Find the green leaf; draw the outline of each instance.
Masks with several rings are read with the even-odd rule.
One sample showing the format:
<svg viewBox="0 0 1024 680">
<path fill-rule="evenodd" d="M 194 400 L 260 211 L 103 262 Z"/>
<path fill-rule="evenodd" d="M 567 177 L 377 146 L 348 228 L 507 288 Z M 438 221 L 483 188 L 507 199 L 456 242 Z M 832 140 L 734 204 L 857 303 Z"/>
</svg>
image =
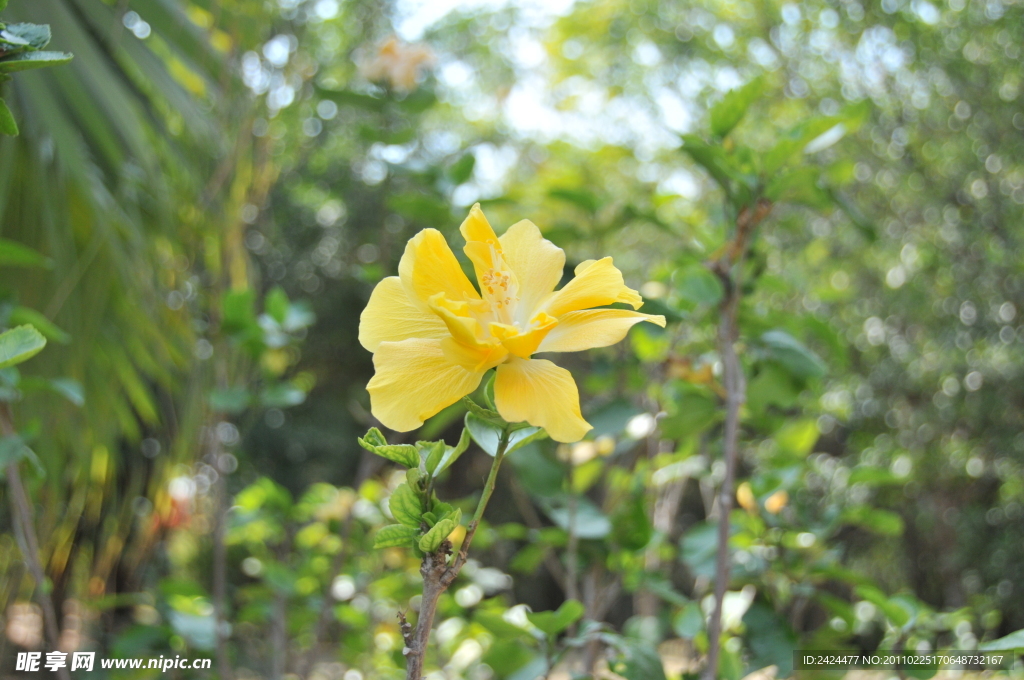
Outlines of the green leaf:
<svg viewBox="0 0 1024 680">
<path fill-rule="evenodd" d="M 704 168 L 723 189 L 730 198 L 741 204 L 746 204 L 750 202 L 751 192 L 757 185 L 756 178 L 742 172 L 732 158 L 721 148 L 717 146 L 711 146 L 695 135 L 682 135 L 683 151 Z"/>
<path fill-rule="evenodd" d="M 904 522 L 901 516 L 893 512 L 868 506 L 858 506 L 845 510 L 840 517 L 840 522 L 861 526 L 881 535 L 890 536 L 901 536 L 904 530 Z"/>
<path fill-rule="evenodd" d="M 821 169 L 815 166 L 804 166 L 779 174 L 766 185 L 764 196 L 775 203 L 792 203 L 804 205 L 813 209 L 823 211 L 833 206 L 830 194 L 821 186 L 820 181 Z"/>
<path fill-rule="evenodd" d="M 705 623 L 705 619 L 698 602 L 690 602 L 682 608 L 673 620 L 673 630 L 679 637 L 691 640 L 704 629 Z"/>
<path fill-rule="evenodd" d="M 612 518 L 613 537 L 618 544 L 630 551 L 637 551 L 645 547 L 653 536 L 653 529 L 644 506 L 644 498 L 642 494 L 637 494 L 617 508 Z"/>
<path fill-rule="evenodd" d="M 979 650 L 989 651 L 1000 650 L 1011 650 L 1024 649 L 1024 629 L 1016 631 L 996 640 L 985 642 L 979 645 Z"/>
<path fill-rule="evenodd" d="M 30 325 L 22 325 L 0 334 L 0 369 L 19 364 L 31 358 L 40 352 L 46 346 L 46 339 L 40 332 Z"/>
<path fill-rule="evenodd" d="M 371 427 L 363 438 L 359 439 L 359 442 L 364 448 L 387 445 L 386 439 L 377 427 Z"/>
<path fill-rule="evenodd" d="M 32 249 L 20 243 L 6 239 L 0 239 L 0 266 L 21 266 L 50 268 L 54 265 L 51 260 Z M 0 119 L 2 119 L 5 107 L 0 99 Z"/>
<path fill-rule="evenodd" d="M 347 90 L 333 90 L 315 86 L 315 90 L 320 97 L 331 100 L 339 104 L 353 106 L 373 111 L 378 111 L 382 109 L 386 101 L 380 98 Z"/>
<path fill-rule="evenodd" d="M 67 378 L 49 379 L 33 376 L 29 376 L 20 381 L 20 388 L 27 392 L 34 390 L 46 390 L 62 396 L 76 406 L 82 406 L 84 402 L 84 393 L 81 384 L 75 380 Z"/>
<path fill-rule="evenodd" d="M 479 609 L 474 613 L 473 620 L 495 635 L 497 639 L 502 639 L 506 640 L 519 637 L 529 637 L 528 631 L 514 624 L 507 621 L 497 612 Z"/>
<path fill-rule="evenodd" d="M 764 87 L 764 81 L 762 77 L 757 77 L 740 87 L 727 92 L 722 99 L 713 106 L 710 111 L 710 124 L 711 132 L 719 138 L 723 138 L 742 120 L 751 104 L 762 94 Z"/>
<path fill-rule="evenodd" d="M 237 414 L 242 412 L 250 406 L 252 402 L 252 395 L 244 386 L 211 390 L 209 397 L 209 405 L 211 409 L 224 413 L 233 414 Z"/>
<path fill-rule="evenodd" d="M 389 509 L 396 520 L 404 525 L 419 529 L 423 510 L 421 498 L 407 482 L 403 482 L 395 490 L 389 498 Z"/>
<path fill-rule="evenodd" d="M 443 224 L 450 220 L 451 212 L 448 204 L 443 202 L 432 196 L 414 192 L 390 194 L 387 200 L 388 207 L 411 221 L 427 224 Z"/>
<path fill-rule="evenodd" d="M 2 98 L 0 98 L 0 134 L 15 136 L 19 135 L 19 130 L 12 113 Z"/>
<path fill-rule="evenodd" d="M 591 214 L 596 213 L 601 207 L 601 203 L 597 196 L 587 189 L 559 188 L 549 190 L 548 195 L 552 198 L 562 200 L 572 204 Z"/>
<path fill-rule="evenodd" d="M 20 435 L 15 434 L 0 438 L 0 473 L 9 465 L 13 463 L 17 463 L 23 460 L 29 460 L 39 475 L 43 476 L 45 471 L 34 451 L 26 445 L 23 439 Z"/>
<path fill-rule="evenodd" d="M 285 322 L 289 311 L 290 303 L 287 295 L 281 286 L 274 286 L 267 294 L 264 301 L 265 312 L 282 326 Z"/>
<path fill-rule="evenodd" d="M 904 626 L 911 619 L 911 612 L 896 598 L 889 598 L 882 590 L 870 585 L 860 585 L 855 588 L 856 594 L 863 599 L 875 604 L 891 622 L 897 626 Z"/>
<path fill-rule="evenodd" d="M 455 447 L 446 446 L 444 452 L 433 473 L 435 475 L 440 474 L 457 460 L 468 448 L 471 438 L 469 430 L 464 427 L 461 434 L 460 439 Z"/>
<path fill-rule="evenodd" d="M 665 437 L 672 439 L 680 439 L 705 430 L 719 420 L 721 415 L 716 401 L 705 393 L 696 391 L 681 395 L 675 406 L 675 413 L 662 420 L 659 425 L 662 433 Z"/>
<path fill-rule="evenodd" d="M 574 522 L 573 520 L 575 534 L 581 539 L 601 539 L 609 535 L 612 529 L 612 524 L 608 517 L 589 498 L 581 496 L 575 499 L 576 504 Z M 543 506 L 546 513 L 556 525 L 568 532 L 570 527 L 570 513 L 568 507 L 553 507 Z"/>
<path fill-rule="evenodd" d="M 44 24 L 22 23 L 16 23 L 6 25 L 4 37 L 9 39 L 10 34 L 15 36 L 21 40 L 33 50 L 40 50 L 46 46 L 51 40 L 51 33 L 49 25 Z"/>
<path fill-rule="evenodd" d="M 448 171 L 449 178 L 453 184 L 458 185 L 462 184 L 468 180 L 471 176 L 476 162 L 475 156 L 471 153 L 465 153 L 459 160 L 454 163 Z"/>
<path fill-rule="evenodd" d="M 780 677 L 791 677 L 793 668 L 793 653 L 796 649 L 797 638 L 787 621 L 781 617 L 769 606 L 760 602 L 755 602 L 744 615 L 742 620 L 746 630 L 747 644 L 754 658 L 749 665 L 753 668 L 762 668 L 772 665 L 778 666 Z"/>
<path fill-rule="evenodd" d="M 0 0 L 0 11 L 3 11 L 6 7 L 8 3 L 8 0 Z"/>
<path fill-rule="evenodd" d="M 440 519 L 419 541 L 418 546 L 424 553 L 432 553 L 438 550 L 442 543 L 455 528 L 457 524 L 451 519 Z"/>
<path fill-rule="evenodd" d="M 373 547 L 377 549 L 393 547 L 411 547 L 415 545 L 417 537 L 419 533 L 418 529 L 397 524 L 382 527 L 377 533 L 374 539 Z"/>
<path fill-rule="evenodd" d="M 483 419 L 471 412 L 466 414 L 465 425 L 473 439 L 485 452 L 492 456 L 496 456 L 503 430 L 489 421 Z M 505 453 L 506 455 L 534 441 L 545 438 L 547 435 L 543 428 L 528 426 L 511 432 L 508 436 L 508 442 Z"/>
<path fill-rule="evenodd" d="M 70 343 L 71 336 L 38 311 L 27 307 L 18 306 L 12 309 L 8 321 L 14 325 L 30 324 L 38 330 L 49 340 L 65 345 Z"/>
<path fill-rule="evenodd" d="M 260 392 L 260 401 L 263 406 L 273 408 L 286 408 L 296 406 L 302 404 L 306 398 L 306 392 L 290 383 L 286 382 L 283 382 L 269 386 Z"/>
<path fill-rule="evenodd" d="M 474 414 L 479 418 L 486 421 L 491 422 L 500 427 L 504 427 L 505 422 L 498 412 L 481 406 L 467 396 L 462 399 L 463 404 L 465 405 L 468 411 Z"/>
<path fill-rule="evenodd" d="M 614 646 L 618 649 L 619 655 L 610 662 L 611 669 L 617 674 L 629 680 L 666 680 L 664 669 L 661 659 L 656 650 L 647 644 L 638 641 L 625 638 L 618 638 Z"/>
<path fill-rule="evenodd" d="M 558 609 L 552 612 L 527 612 L 527 618 L 532 624 L 549 636 L 556 636 L 580 619 L 586 611 L 583 604 L 576 599 L 565 600 Z"/>
<path fill-rule="evenodd" d="M 771 358 L 777 361 L 795 377 L 802 379 L 821 377 L 826 373 L 826 367 L 824 363 L 817 355 L 788 333 L 781 330 L 773 330 L 765 333 L 760 337 L 761 341 L 766 347 Z"/>
<path fill-rule="evenodd" d="M 364 437 L 356 439 L 362 447 L 375 454 L 409 468 L 418 468 L 420 460 L 417 448 L 411 445 L 387 445 L 386 440 L 377 428 L 371 428 Z"/>
<path fill-rule="evenodd" d="M 819 433 L 815 419 L 804 419 L 788 423 L 780 428 L 774 435 L 775 442 L 780 448 L 788 453 L 803 457 L 809 454 L 812 450 L 819 437 Z"/>
<path fill-rule="evenodd" d="M 770 150 L 762 156 L 762 170 L 765 176 L 771 177 L 788 162 L 804 152 L 812 153 L 825 148 L 826 136 L 832 137 L 830 146 L 843 137 L 856 131 L 870 117 L 871 101 L 867 100 L 848 106 L 836 116 L 811 118 L 794 127 Z"/>
<path fill-rule="evenodd" d="M 39 51 L 35 52 L 25 52 L 6 57 L 0 59 L 0 74 L 4 74 L 51 66 L 56 66 L 69 62 L 73 57 L 71 53 L 48 51 Z"/>
<path fill-rule="evenodd" d="M 693 265 L 676 272 L 674 279 L 675 289 L 682 298 L 696 305 L 701 305 L 709 307 L 716 305 L 721 301 L 724 293 L 720 279 L 702 265 Z"/>
<path fill-rule="evenodd" d="M 420 449 L 426 451 L 424 458 L 425 469 L 428 474 L 433 475 L 447 448 L 445 442 L 443 440 L 435 442 L 416 442 Z"/>
</svg>

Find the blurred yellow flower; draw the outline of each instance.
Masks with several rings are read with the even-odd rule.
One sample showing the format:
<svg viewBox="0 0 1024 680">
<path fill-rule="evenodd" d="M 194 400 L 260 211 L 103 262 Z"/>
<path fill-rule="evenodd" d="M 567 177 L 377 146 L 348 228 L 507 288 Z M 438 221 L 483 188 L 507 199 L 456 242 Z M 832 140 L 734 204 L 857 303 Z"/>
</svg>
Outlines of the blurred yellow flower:
<svg viewBox="0 0 1024 680">
<path fill-rule="evenodd" d="M 611 257 L 583 262 L 575 270 L 576 277 L 556 292 L 565 264 L 565 252 L 544 238 L 532 221 L 519 221 L 498 238 L 477 204 L 460 227 L 467 242 L 464 251 L 473 264 L 480 291 L 469 280 L 439 230 L 425 229 L 411 239 L 399 264 L 399 276 L 384 278 L 375 288 L 360 320 L 359 341 L 374 354 L 375 375 L 368 384 L 373 415 L 389 428 L 400 431 L 414 430 L 431 416 L 475 390 L 487 370 L 497 367 L 494 389 L 497 411 L 509 422 L 523 421 L 545 428 L 554 441 L 576 442 L 592 428 L 581 416 L 577 387 L 570 373 L 547 360 L 530 358 L 535 352 L 569 352 L 607 346 L 622 340 L 632 325 L 645 320 L 664 327 L 665 317 L 618 309 L 590 309 L 617 303 L 629 303 L 635 310 L 643 304 L 640 294 L 626 286 Z"/>
<path fill-rule="evenodd" d="M 392 36 L 379 45 L 370 58 L 360 60 L 358 66 L 360 75 L 373 82 L 386 81 L 396 90 L 409 91 L 415 89 L 421 70 L 433 63 L 435 54 L 428 46 L 421 44 L 406 44 Z"/>
<path fill-rule="evenodd" d="M 736 494 L 738 504 L 750 513 L 755 513 L 757 509 L 757 504 L 749 482 L 743 482 L 737 487 Z"/>
<path fill-rule="evenodd" d="M 787 490 L 778 490 L 767 498 L 764 503 L 766 511 L 772 514 L 777 514 L 785 508 L 789 500 L 789 496 Z"/>
</svg>

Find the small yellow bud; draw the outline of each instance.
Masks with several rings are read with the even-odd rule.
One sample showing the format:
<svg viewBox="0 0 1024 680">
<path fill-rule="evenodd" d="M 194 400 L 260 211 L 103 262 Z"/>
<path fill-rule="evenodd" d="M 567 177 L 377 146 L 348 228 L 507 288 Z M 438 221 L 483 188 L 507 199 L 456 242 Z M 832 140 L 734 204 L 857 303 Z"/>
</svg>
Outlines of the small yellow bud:
<svg viewBox="0 0 1024 680">
<path fill-rule="evenodd" d="M 766 499 L 765 506 L 766 511 L 772 514 L 778 514 L 781 510 L 785 508 L 788 503 L 789 498 L 787 490 L 778 490 Z"/>
<path fill-rule="evenodd" d="M 757 504 L 749 482 L 743 482 L 738 487 L 736 493 L 737 500 L 740 506 L 751 513 L 756 513 L 757 509 Z"/>
</svg>

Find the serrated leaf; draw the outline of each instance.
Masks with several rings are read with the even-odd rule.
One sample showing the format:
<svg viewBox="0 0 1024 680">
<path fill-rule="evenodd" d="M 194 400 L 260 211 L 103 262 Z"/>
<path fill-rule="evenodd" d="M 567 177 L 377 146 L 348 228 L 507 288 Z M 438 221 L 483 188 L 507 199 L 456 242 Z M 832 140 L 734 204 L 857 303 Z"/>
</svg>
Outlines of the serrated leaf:
<svg viewBox="0 0 1024 680">
<path fill-rule="evenodd" d="M 420 461 L 418 451 L 414 445 L 388 445 L 379 431 L 372 427 L 365 437 L 356 439 L 362 447 L 375 454 L 409 468 L 418 468 Z M 374 442 L 384 441 L 384 444 L 376 444 L 366 441 L 372 437 Z"/>
<path fill-rule="evenodd" d="M 377 427 L 371 427 L 360 441 L 360 443 L 364 448 L 368 446 L 378 446 L 387 445 L 386 439 Z"/>
<path fill-rule="evenodd" d="M 426 451 L 424 458 L 424 464 L 427 473 L 433 475 L 447 448 L 445 442 L 443 440 L 435 442 L 416 442 L 421 449 Z"/>
<path fill-rule="evenodd" d="M 550 612 L 527 612 L 526 616 L 531 623 L 549 636 L 556 636 L 581 618 L 585 611 L 583 604 L 575 599 L 565 600 L 557 610 Z"/>
<path fill-rule="evenodd" d="M 727 92 L 710 110 L 710 127 L 713 134 L 720 138 L 724 138 L 742 119 L 750 106 L 762 93 L 764 86 L 764 78 L 758 77 L 740 87 Z"/>
<path fill-rule="evenodd" d="M 17 136 L 19 132 L 17 125 L 12 113 L 2 98 L 0 98 L 0 134 L 12 136 Z"/>
<path fill-rule="evenodd" d="M 433 474 L 436 475 L 441 473 L 455 462 L 468 448 L 471 439 L 470 432 L 464 427 L 459 441 L 455 447 L 450 447 L 446 446 L 443 454 Z"/>
<path fill-rule="evenodd" d="M 439 501 L 435 499 L 432 508 L 432 510 L 436 517 L 443 518 L 453 511 L 453 506 L 447 503 Z"/>
<path fill-rule="evenodd" d="M 418 547 L 426 553 L 432 553 L 438 550 L 442 543 L 455 528 L 457 524 L 451 519 L 441 519 L 419 540 Z"/>
<path fill-rule="evenodd" d="M 419 532 L 417 529 L 397 524 L 383 527 L 378 531 L 374 539 L 373 547 L 377 549 L 393 547 L 411 547 L 415 545 Z"/>
<path fill-rule="evenodd" d="M 422 502 L 419 495 L 407 482 L 399 485 L 391 495 L 389 501 L 390 512 L 399 523 L 419 529 L 423 512 Z"/>
<path fill-rule="evenodd" d="M 468 411 L 472 413 L 481 419 L 502 426 L 506 423 L 497 411 L 485 408 L 481 406 L 467 396 L 462 400 Z"/>
<path fill-rule="evenodd" d="M 475 442 L 489 455 L 495 456 L 500 445 L 503 429 L 486 420 L 480 418 L 473 413 L 466 413 L 465 426 Z M 531 426 L 526 426 L 511 432 L 508 436 L 508 441 L 505 452 L 506 455 L 532 442 L 547 437 L 546 433 L 542 428 Z"/>
<path fill-rule="evenodd" d="M 46 338 L 33 327 L 29 325 L 22 325 L 0 334 L 0 369 L 19 364 L 31 358 L 40 352 L 46 346 Z"/>
<path fill-rule="evenodd" d="M 25 45 L 29 46 L 32 50 L 40 50 L 46 46 L 50 41 L 51 37 L 51 33 L 49 25 L 43 24 L 21 23 L 7 24 L 4 32 L 6 37 L 12 35 L 23 41 Z"/>
<path fill-rule="evenodd" d="M 70 61 L 74 57 L 70 53 L 47 51 L 37 51 L 35 52 L 25 52 L 0 59 L 0 74 L 13 73 L 38 68 L 61 65 Z"/>
</svg>

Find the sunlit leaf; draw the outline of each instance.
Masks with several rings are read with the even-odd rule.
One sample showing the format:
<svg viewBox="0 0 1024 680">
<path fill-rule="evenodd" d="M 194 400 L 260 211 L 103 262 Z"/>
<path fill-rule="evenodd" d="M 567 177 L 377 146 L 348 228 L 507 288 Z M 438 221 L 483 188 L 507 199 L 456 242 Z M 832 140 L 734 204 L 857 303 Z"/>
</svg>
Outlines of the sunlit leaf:
<svg viewBox="0 0 1024 680">
<path fill-rule="evenodd" d="M 396 520 L 402 524 L 410 527 L 419 528 L 423 511 L 422 501 L 419 494 L 406 482 L 399 485 L 391 495 L 389 501 L 389 509 Z"/>
<path fill-rule="evenodd" d="M 758 77 L 740 87 L 727 92 L 710 110 L 710 126 L 712 133 L 718 137 L 724 137 L 742 120 L 751 104 L 760 97 L 764 88 L 764 81 L 762 77 Z"/>
<path fill-rule="evenodd" d="M 375 549 L 379 549 L 393 547 L 410 547 L 416 544 L 419 533 L 418 529 L 398 524 L 385 526 L 378 530 L 375 536 L 373 546 Z"/>
<path fill-rule="evenodd" d="M 17 365 L 31 358 L 41 351 L 46 346 L 46 338 L 33 327 L 29 325 L 22 325 L 4 332 L 0 336 L 0 368 L 5 368 Z"/>
<path fill-rule="evenodd" d="M 61 65 L 71 61 L 74 55 L 64 52 L 42 51 L 24 52 L 0 59 L 0 74 L 6 74 L 38 68 Z"/>
</svg>

